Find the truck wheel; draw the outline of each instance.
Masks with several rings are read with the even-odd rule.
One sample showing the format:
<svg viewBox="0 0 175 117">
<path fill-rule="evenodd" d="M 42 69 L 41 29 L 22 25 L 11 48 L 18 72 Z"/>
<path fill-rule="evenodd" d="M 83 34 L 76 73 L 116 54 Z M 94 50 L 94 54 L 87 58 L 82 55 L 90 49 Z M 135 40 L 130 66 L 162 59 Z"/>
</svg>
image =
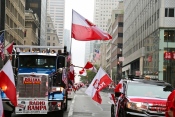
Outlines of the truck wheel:
<svg viewBox="0 0 175 117">
<path fill-rule="evenodd" d="M 12 112 L 10 111 L 8 111 L 4 110 L 4 116 L 7 117 L 11 117 L 12 116 Z"/>
</svg>

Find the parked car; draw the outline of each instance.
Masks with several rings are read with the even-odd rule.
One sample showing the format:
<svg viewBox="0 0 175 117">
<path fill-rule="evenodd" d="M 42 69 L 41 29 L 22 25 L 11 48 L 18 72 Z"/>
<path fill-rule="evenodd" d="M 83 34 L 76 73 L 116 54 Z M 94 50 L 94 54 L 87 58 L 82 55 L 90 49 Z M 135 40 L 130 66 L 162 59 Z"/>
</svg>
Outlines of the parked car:
<svg viewBox="0 0 175 117">
<path fill-rule="evenodd" d="M 169 94 L 173 91 L 173 87 L 170 84 L 163 81 L 147 79 L 133 78 L 131 79 L 129 79 L 123 80 L 122 84 L 123 88 L 123 93 L 119 92 L 115 92 L 115 99 L 116 104 L 112 104 L 111 107 L 111 117 L 165 117 L 166 105 L 166 101 Z"/>
</svg>

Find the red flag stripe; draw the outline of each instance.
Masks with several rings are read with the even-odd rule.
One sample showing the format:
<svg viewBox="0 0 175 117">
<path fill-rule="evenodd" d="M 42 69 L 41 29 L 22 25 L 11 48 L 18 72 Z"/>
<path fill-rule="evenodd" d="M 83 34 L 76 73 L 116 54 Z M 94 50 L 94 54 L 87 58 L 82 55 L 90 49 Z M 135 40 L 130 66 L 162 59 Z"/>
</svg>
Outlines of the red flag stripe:
<svg viewBox="0 0 175 117">
<path fill-rule="evenodd" d="M 5 71 L 1 71 L 1 77 L 0 75 L 1 78 L 0 87 L 6 87 L 6 91 L 5 89 L 4 92 L 10 100 L 14 106 L 17 106 L 16 89 L 16 88 L 10 79 L 6 74 L 6 73 L 3 72 Z"/>
<path fill-rule="evenodd" d="M 7 49 L 8 53 L 11 54 L 12 54 L 13 46 L 13 41 Z"/>
</svg>

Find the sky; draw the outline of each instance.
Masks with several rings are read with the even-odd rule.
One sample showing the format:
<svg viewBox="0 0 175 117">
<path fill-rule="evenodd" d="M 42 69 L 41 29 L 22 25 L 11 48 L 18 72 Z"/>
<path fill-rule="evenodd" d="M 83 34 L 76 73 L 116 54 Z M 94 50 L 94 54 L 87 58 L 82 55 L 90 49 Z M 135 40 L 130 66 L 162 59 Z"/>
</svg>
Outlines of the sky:
<svg viewBox="0 0 175 117">
<path fill-rule="evenodd" d="M 94 3 L 94 0 L 66 0 L 65 9 L 65 28 L 70 30 L 71 32 L 72 15 L 72 9 L 74 10 L 87 19 L 92 22 L 93 22 Z M 84 67 L 85 63 L 85 43 L 87 42 L 81 41 L 77 41 L 74 39 L 72 39 L 71 49 L 72 57 L 72 63 L 76 66 Z M 77 75 L 78 75 L 80 70 L 81 70 L 81 68 L 75 67 L 74 69 Z M 79 77 L 77 76 L 76 75 L 75 82 L 79 82 Z"/>
</svg>

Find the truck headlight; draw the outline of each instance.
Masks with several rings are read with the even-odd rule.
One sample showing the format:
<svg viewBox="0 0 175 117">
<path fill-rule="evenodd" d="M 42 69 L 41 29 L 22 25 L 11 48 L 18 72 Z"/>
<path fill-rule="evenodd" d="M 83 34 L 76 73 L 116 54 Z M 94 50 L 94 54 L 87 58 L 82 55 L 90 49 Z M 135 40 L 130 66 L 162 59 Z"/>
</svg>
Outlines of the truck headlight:
<svg viewBox="0 0 175 117">
<path fill-rule="evenodd" d="M 140 102 L 127 102 L 127 105 L 126 105 L 128 109 L 136 110 L 141 111 L 142 103 Z"/>
</svg>

